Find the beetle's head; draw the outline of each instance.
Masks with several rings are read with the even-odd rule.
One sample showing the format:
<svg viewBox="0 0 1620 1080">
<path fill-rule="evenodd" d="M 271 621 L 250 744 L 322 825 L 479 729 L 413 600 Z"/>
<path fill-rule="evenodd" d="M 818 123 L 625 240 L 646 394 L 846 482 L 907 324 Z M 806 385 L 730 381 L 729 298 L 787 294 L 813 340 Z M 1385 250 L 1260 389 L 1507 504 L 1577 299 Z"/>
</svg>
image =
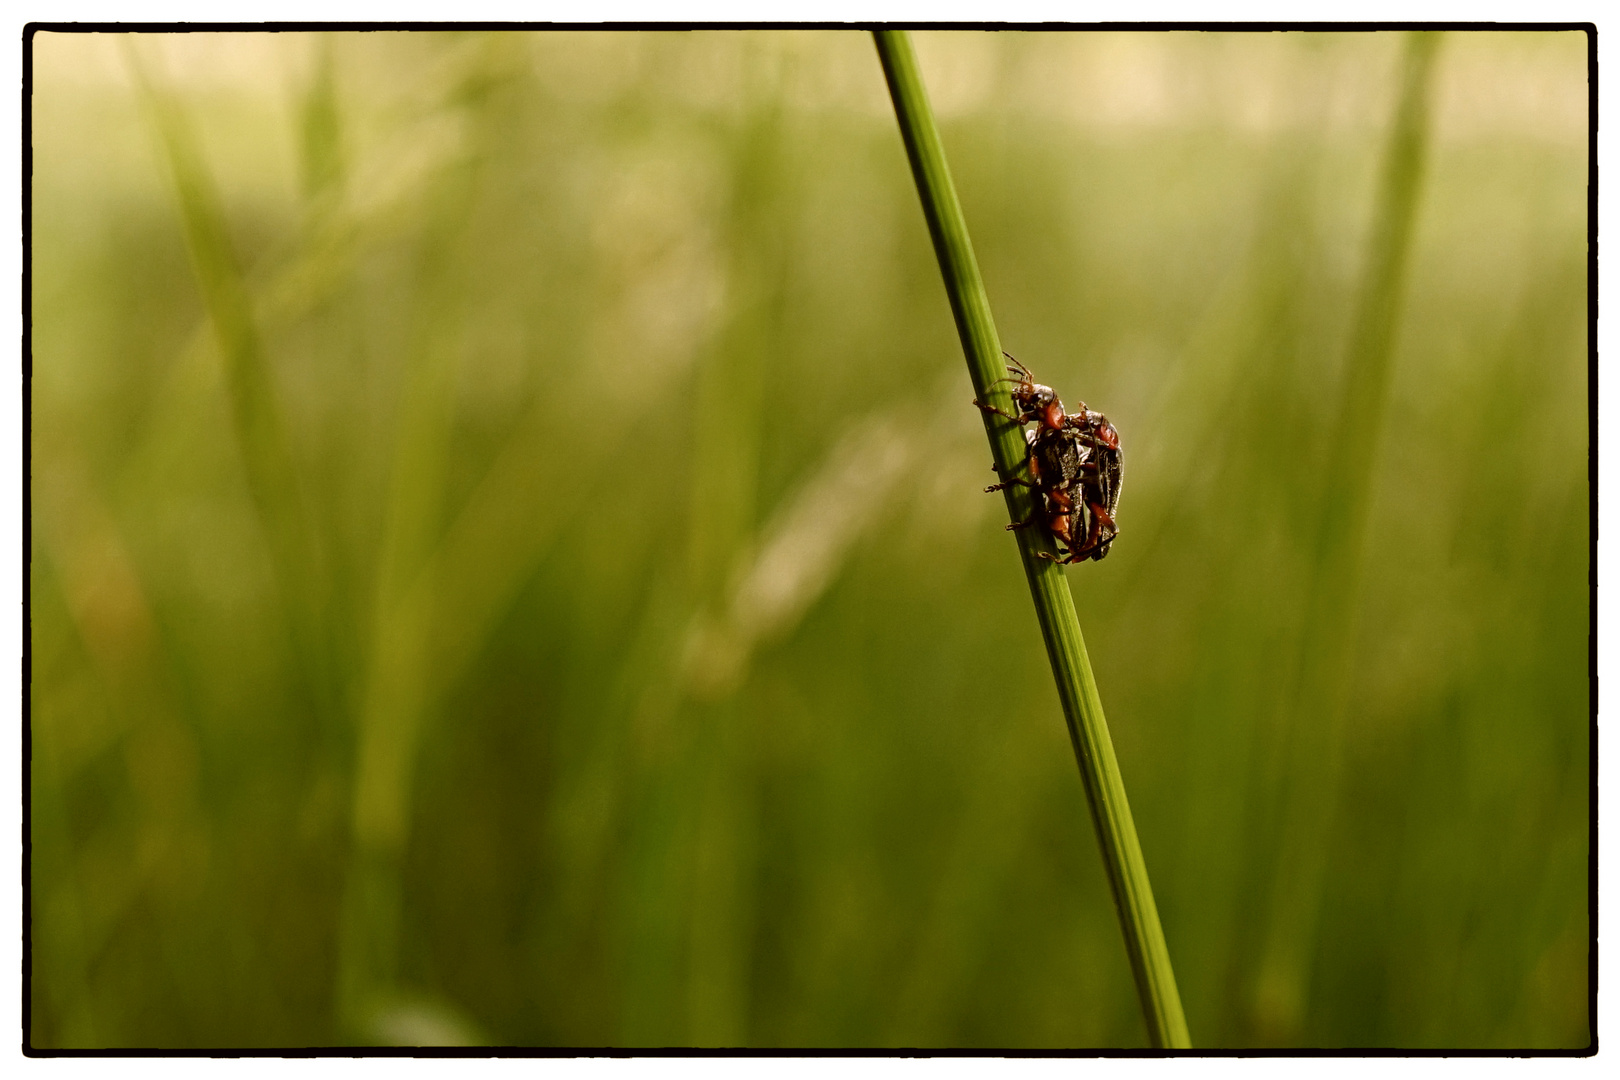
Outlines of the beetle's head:
<svg viewBox="0 0 1620 1080">
<path fill-rule="evenodd" d="M 1071 415 L 1070 424 L 1088 434 L 1099 443 L 1115 450 L 1119 449 L 1118 432 L 1103 413 L 1088 409 L 1082 401 L 1075 413 Z"/>
<path fill-rule="evenodd" d="M 1043 411 L 1059 401 L 1051 387 L 1025 380 L 1012 395 L 1021 408 L 1027 411 Z"/>
</svg>

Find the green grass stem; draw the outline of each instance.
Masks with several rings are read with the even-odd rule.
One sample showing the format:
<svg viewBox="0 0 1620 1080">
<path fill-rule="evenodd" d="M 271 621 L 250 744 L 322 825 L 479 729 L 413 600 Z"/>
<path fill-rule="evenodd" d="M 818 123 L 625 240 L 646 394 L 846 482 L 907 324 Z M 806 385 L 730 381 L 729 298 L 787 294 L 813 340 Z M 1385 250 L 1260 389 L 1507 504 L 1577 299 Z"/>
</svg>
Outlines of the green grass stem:
<svg viewBox="0 0 1620 1080">
<path fill-rule="evenodd" d="M 1054 550 L 1043 530 L 1027 529 L 1017 533 L 1019 547 L 1096 830 L 1150 1039 L 1155 1048 L 1189 1048 L 1191 1043 L 1150 882 L 1070 591 L 1061 567 L 1038 556 Z M 988 301 L 909 36 L 905 31 L 874 31 L 874 37 L 940 266 L 977 398 L 1011 411 L 1010 397 L 1003 383 L 1004 360 Z M 1026 449 L 1020 426 L 987 412 L 983 417 L 995 462 L 1002 474 L 1015 473 Z M 1022 520 L 1029 515 L 1030 498 L 1021 487 L 1005 490 L 1011 520 Z"/>
</svg>

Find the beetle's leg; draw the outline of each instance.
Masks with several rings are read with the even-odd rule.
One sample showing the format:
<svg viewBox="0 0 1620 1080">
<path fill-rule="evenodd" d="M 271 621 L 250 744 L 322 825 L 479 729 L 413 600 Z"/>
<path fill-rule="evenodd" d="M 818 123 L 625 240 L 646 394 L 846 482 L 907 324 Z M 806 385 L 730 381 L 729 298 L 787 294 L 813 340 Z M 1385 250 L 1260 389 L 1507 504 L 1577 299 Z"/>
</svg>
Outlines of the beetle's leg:
<svg viewBox="0 0 1620 1080">
<path fill-rule="evenodd" d="M 1004 527 L 1006 531 L 1012 531 L 1024 528 L 1036 523 L 1036 520 L 1040 512 L 1037 507 L 1028 517 L 1021 521 L 1010 523 Z"/>
<path fill-rule="evenodd" d="M 1029 488 L 1036 488 L 1037 484 L 1015 477 L 1013 477 L 1003 482 L 989 486 L 984 489 L 985 493 L 989 493 L 1002 490 L 1013 485 L 1018 485 Z"/>
<path fill-rule="evenodd" d="M 1000 409 L 996 406 L 984 404 L 977 399 L 973 399 L 972 404 L 984 412 L 1002 416 L 1021 425 L 1028 422 L 1031 416 L 1017 416 Z"/>
<path fill-rule="evenodd" d="M 1038 480 L 1038 471 L 1032 467 L 1034 452 L 1033 446 L 1027 446 L 1025 456 L 1019 463 L 1017 469 L 1029 469 L 1031 476 Z M 997 464 L 993 462 L 990 467 L 1002 480 L 1004 484 L 1016 479 L 1008 477 L 1002 472 Z M 1034 487 L 1038 484 L 1020 480 L 1016 482 L 1022 483 L 1026 486 Z M 986 491 L 999 490 L 999 486 L 995 488 L 987 488 Z"/>
</svg>

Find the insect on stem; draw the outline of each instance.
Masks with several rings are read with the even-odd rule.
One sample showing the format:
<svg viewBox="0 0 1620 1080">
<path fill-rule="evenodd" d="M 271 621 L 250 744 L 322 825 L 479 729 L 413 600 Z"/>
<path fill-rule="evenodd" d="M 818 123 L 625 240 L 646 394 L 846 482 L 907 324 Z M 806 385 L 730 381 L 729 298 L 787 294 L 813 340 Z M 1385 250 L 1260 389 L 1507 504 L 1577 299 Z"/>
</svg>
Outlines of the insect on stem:
<svg viewBox="0 0 1620 1080">
<path fill-rule="evenodd" d="M 1155 1048 L 1188 1048 L 1191 1044 L 1150 882 L 1067 581 L 1041 529 L 1017 529 L 1021 555 L 1106 868 L 1149 1037 Z M 881 29 L 873 34 L 978 401 L 1004 415 L 1001 404 L 1018 407 L 1001 384 L 1003 355 L 966 227 L 907 32 Z M 1017 472 L 1022 457 L 1034 461 L 1020 424 L 995 423 L 986 411 L 986 430 L 999 476 L 1007 479 Z M 1015 522 L 1026 499 L 1023 487 L 1010 484 L 1003 489 Z M 1108 442 L 1100 424 L 1085 445 L 1089 452 Z M 1099 533 L 1092 557 L 1104 547 Z M 1112 509 L 1101 505 L 1111 524 Z M 1104 520 L 1092 509 L 1093 520 Z"/>
</svg>

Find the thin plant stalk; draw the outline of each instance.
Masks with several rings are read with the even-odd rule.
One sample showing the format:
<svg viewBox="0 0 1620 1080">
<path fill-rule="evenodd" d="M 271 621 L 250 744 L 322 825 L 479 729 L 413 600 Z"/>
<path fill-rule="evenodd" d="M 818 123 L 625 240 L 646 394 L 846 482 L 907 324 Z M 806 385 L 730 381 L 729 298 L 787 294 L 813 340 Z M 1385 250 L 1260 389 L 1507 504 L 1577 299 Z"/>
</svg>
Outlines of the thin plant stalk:
<svg viewBox="0 0 1620 1080">
<path fill-rule="evenodd" d="M 1155 1048 L 1189 1048 L 1191 1043 L 1150 882 L 1067 581 L 1060 566 L 1038 556 L 1053 553 L 1052 540 L 1039 528 L 1018 531 L 1018 544 L 1095 827 L 1150 1039 Z M 985 290 L 908 34 L 904 31 L 874 31 L 874 37 L 978 399 L 1010 412 L 1013 406 L 1004 382 L 1004 360 Z M 1021 426 L 988 412 L 983 416 L 995 464 L 1002 475 L 1016 475 L 1026 452 Z M 1025 488 L 1015 485 L 1003 489 L 1012 521 L 1028 518 L 1032 501 Z"/>
</svg>

